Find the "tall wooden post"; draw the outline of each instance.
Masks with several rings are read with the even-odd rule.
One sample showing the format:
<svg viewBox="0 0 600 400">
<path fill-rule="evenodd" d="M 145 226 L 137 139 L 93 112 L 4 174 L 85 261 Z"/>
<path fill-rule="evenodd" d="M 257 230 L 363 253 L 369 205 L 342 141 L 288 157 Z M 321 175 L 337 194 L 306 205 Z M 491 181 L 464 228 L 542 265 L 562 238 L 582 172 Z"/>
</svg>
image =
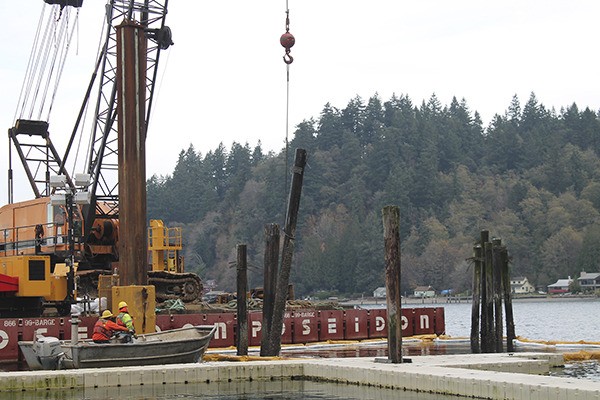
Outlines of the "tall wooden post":
<svg viewBox="0 0 600 400">
<path fill-rule="evenodd" d="M 143 26 L 133 22 L 126 21 L 117 27 L 117 67 L 116 71 L 117 95 L 118 135 L 119 221 L 119 272 L 122 285 L 146 285 L 148 268 L 146 214 L 145 143 L 146 135 L 145 106 L 146 80 L 146 38 Z"/>
<path fill-rule="evenodd" d="M 288 206 L 284 231 L 284 239 L 282 251 L 281 266 L 279 270 L 273 315 L 272 325 L 270 331 L 270 342 L 273 346 L 274 355 L 279 354 L 281 347 L 281 335 L 288 291 L 291 268 L 292 258 L 295 246 L 295 232 L 297 223 L 303 179 L 307 158 L 306 150 L 302 149 L 296 149 L 295 160 L 293 169 L 292 184 L 290 190 Z"/>
<path fill-rule="evenodd" d="M 263 286 L 264 290 L 263 303 L 263 317 L 260 356 L 274 356 L 277 354 L 272 354 L 272 350 L 268 343 L 271 336 L 271 331 L 275 291 L 276 293 L 277 271 L 279 255 L 280 235 L 279 224 L 270 224 L 265 226 L 265 241 L 264 266 L 264 281 Z"/>
<path fill-rule="evenodd" d="M 502 310 L 502 289 L 501 266 L 501 240 L 497 238 L 492 240 L 493 248 L 493 291 L 494 313 L 494 320 L 495 330 L 494 334 L 495 352 L 499 353 L 503 352 L 503 333 Z"/>
<path fill-rule="evenodd" d="M 481 351 L 479 337 L 480 307 L 481 285 L 482 257 L 482 249 L 481 245 L 476 245 L 474 248 L 473 281 L 472 288 L 472 301 L 471 324 L 471 331 L 470 340 L 472 353 L 478 353 Z"/>
<path fill-rule="evenodd" d="M 402 363 L 402 331 L 401 308 L 401 291 L 400 287 L 401 277 L 400 244 L 399 227 L 400 221 L 399 208 L 396 206 L 387 206 L 383 208 L 383 223 L 384 233 L 385 255 L 386 298 L 387 302 L 388 338 L 388 359 L 393 363 Z"/>
<path fill-rule="evenodd" d="M 238 330 L 237 341 L 237 355 L 248 355 L 248 333 L 247 310 L 247 252 L 246 245 L 241 244 L 237 246 L 237 326 Z"/>
<path fill-rule="evenodd" d="M 485 353 L 490 351 L 488 347 L 489 343 L 488 334 L 490 321 L 488 319 L 487 307 L 488 287 L 486 284 L 487 278 L 487 274 L 485 250 L 485 245 L 489 240 L 489 231 L 483 230 L 481 233 L 481 267 L 481 317 L 480 340 L 481 352 Z"/>
<path fill-rule="evenodd" d="M 514 352 L 514 348 L 513 341 L 516 337 L 515 332 L 515 328 L 513 316 L 512 301 L 512 296 L 510 283 L 509 264 L 509 259 L 506 247 L 503 247 L 500 252 L 501 266 L 501 271 L 503 283 L 504 295 L 504 299 L 506 318 L 507 344 L 507 352 Z"/>
<path fill-rule="evenodd" d="M 486 331 L 485 353 L 495 352 L 494 319 L 493 287 L 493 251 L 492 244 L 489 240 L 484 243 L 485 273 L 485 281 L 484 283 L 486 292 L 486 296 L 483 304 L 484 308 L 481 313 L 485 313 L 487 322 Z"/>
</svg>

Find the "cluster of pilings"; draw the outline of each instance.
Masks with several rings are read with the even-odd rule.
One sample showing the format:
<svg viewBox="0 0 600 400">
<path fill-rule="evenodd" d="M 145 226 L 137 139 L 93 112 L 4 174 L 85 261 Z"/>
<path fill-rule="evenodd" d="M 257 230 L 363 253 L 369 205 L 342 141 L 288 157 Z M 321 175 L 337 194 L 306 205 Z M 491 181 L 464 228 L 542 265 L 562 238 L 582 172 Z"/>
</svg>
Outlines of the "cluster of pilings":
<svg viewBox="0 0 600 400">
<path fill-rule="evenodd" d="M 486 353 L 503 352 L 503 330 L 502 299 L 504 302 L 506 315 L 507 347 L 508 352 L 514 352 L 513 342 L 515 334 L 512 306 L 508 251 L 499 238 L 489 239 L 489 231 L 485 230 L 481 232 L 481 241 L 474 246 L 473 298 L 472 305 L 471 337 L 470 335 L 471 349 L 473 353 Z"/>
<path fill-rule="evenodd" d="M 262 334 L 260 356 L 278 356 L 281 349 L 281 335 L 287 299 L 289 295 L 289 284 L 293 252 L 295 247 L 295 234 L 297 223 L 304 172 L 307 160 L 307 152 L 303 149 L 296 149 L 293 171 L 284 231 L 284 237 L 281 252 L 281 263 L 278 269 L 280 245 L 280 230 L 278 224 L 266 224 L 265 229 L 265 242 L 263 309 Z M 247 288 L 247 249 L 245 244 L 239 244 L 237 248 L 237 323 L 238 334 L 236 346 L 238 355 L 248 355 L 248 320 L 246 298 Z"/>
</svg>

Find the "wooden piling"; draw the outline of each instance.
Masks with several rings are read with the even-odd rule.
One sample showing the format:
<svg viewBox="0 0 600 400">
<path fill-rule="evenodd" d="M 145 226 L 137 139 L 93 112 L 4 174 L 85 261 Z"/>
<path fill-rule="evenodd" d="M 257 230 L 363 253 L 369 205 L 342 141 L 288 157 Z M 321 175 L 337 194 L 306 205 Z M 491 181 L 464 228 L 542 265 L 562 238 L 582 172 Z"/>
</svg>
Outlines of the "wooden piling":
<svg viewBox="0 0 600 400">
<path fill-rule="evenodd" d="M 119 260 L 119 273 L 122 285 L 146 285 L 148 268 L 147 230 L 146 162 L 145 140 L 146 136 L 146 121 L 144 120 L 146 99 L 146 40 L 143 26 L 131 21 L 123 23 L 117 27 L 117 39 L 116 50 L 117 54 L 116 81 L 117 88 L 118 146 L 119 238 L 118 246 Z"/>
<path fill-rule="evenodd" d="M 277 271 L 279 255 L 280 235 L 279 224 L 269 224 L 265 226 L 265 241 L 264 264 L 264 284 L 263 307 L 263 317 L 260 356 L 274 356 L 278 354 L 273 354 L 273 347 L 269 342 L 272 323 L 273 307 L 274 307 L 277 276 Z"/>
<path fill-rule="evenodd" d="M 503 283 L 504 299 L 506 319 L 507 352 L 515 352 L 513 341 L 516 337 L 515 332 L 515 328 L 513 316 L 512 301 L 512 296 L 510 283 L 509 262 L 508 252 L 505 246 L 500 250 L 501 268 L 501 272 Z"/>
<path fill-rule="evenodd" d="M 386 289 L 388 332 L 388 359 L 393 363 L 402 363 L 402 332 L 400 283 L 401 281 L 400 272 L 401 266 L 400 255 L 399 222 L 400 221 L 399 208 L 395 206 L 387 206 L 383 208 L 383 220 L 385 251 L 385 267 Z"/>
<path fill-rule="evenodd" d="M 472 292 L 472 304 L 471 327 L 471 331 L 470 340 L 472 353 L 481 353 L 479 337 L 480 309 L 481 283 L 482 259 L 482 249 L 481 245 L 475 245 L 474 250 L 473 277 Z"/>
<path fill-rule="evenodd" d="M 485 230 L 481 232 L 481 258 L 482 262 L 481 267 L 481 315 L 480 340 L 481 352 L 485 353 L 489 352 L 489 341 L 488 337 L 490 320 L 489 320 L 487 310 L 487 303 L 488 293 L 490 289 L 486 283 L 487 281 L 486 254 L 486 244 L 489 240 L 489 231 Z"/>
<path fill-rule="evenodd" d="M 503 352 L 503 333 L 502 310 L 502 289 L 501 266 L 501 251 L 502 245 L 500 239 L 496 238 L 492 240 L 493 263 L 492 267 L 493 273 L 493 291 L 494 313 L 494 334 L 495 352 L 499 353 Z"/>
<path fill-rule="evenodd" d="M 286 301 L 288 294 L 289 280 L 291 269 L 292 258 L 295 246 L 295 233 L 299 209 L 303 178 L 307 157 L 306 149 L 296 149 L 295 160 L 293 169 L 292 184 L 290 190 L 286 220 L 284 231 L 284 240 L 282 250 L 281 264 L 278 274 L 277 286 L 272 321 L 272 325 L 270 331 L 270 341 L 273 345 L 274 356 L 280 353 L 281 346 L 281 334 L 283 327 L 283 322 L 286 305 Z"/>
<path fill-rule="evenodd" d="M 247 250 L 246 245 L 241 244 L 237 246 L 237 330 L 237 355 L 248 355 L 248 334 L 247 311 Z"/>
<path fill-rule="evenodd" d="M 499 238 L 489 242 L 489 231 L 481 230 L 481 243 L 474 247 L 474 261 L 472 318 L 471 325 L 471 349 L 473 353 L 482 352 L 482 353 L 503 352 L 503 335 L 502 302 L 504 298 L 506 316 L 507 336 L 507 348 L 508 352 L 514 352 L 513 342 L 515 335 L 511 297 L 510 277 L 508 267 L 508 251 Z M 481 320 L 480 341 L 477 341 L 477 332 L 480 315 Z M 479 299 L 481 299 L 481 313 L 479 314 Z M 480 296 L 476 291 L 481 290 Z"/>
</svg>

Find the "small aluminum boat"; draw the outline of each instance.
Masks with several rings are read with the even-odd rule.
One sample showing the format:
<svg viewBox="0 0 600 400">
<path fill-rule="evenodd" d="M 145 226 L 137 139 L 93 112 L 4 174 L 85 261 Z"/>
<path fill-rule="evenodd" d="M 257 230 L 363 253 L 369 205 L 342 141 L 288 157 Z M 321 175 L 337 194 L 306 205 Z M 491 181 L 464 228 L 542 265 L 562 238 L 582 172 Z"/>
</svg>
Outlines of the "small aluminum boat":
<svg viewBox="0 0 600 400">
<path fill-rule="evenodd" d="M 60 340 L 54 337 L 47 337 L 39 335 L 32 341 L 19 341 L 18 343 L 28 365 L 31 370 L 47 370 L 152 365 L 187 363 L 196 363 L 200 361 L 217 327 L 212 326 L 191 326 L 165 331 L 139 335 L 128 343 L 123 343 L 118 340 L 112 340 L 111 342 L 98 344 L 89 339 L 73 342 L 69 340 Z"/>
</svg>

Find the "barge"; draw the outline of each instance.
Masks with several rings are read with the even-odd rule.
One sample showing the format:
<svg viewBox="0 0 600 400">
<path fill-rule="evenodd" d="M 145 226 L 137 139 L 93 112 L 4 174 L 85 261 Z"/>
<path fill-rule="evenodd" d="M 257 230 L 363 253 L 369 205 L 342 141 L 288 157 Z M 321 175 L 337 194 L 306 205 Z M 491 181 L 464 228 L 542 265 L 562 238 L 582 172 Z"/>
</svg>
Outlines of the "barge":
<svg viewBox="0 0 600 400">
<path fill-rule="evenodd" d="M 313 309 L 286 310 L 282 336 L 282 344 L 302 344 L 329 341 L 378 339 L 387 337 L 387 310 L 381 309 L 317 310 Z M 62 340 L 71 338 L 71 317 L 38 317 L 34 318 L 0 318 L 0 363 L 12 363 L 25 361 L 19 349 L 18 342 L 31 340 L 38 334 L 56 337 Z M 209 344 L 211 349 L 236 346 L 237 324 L 236 314 L 232 312 L 197 312 L 188 314 L 156 314 L 156 330 L 166 330 L 180 328 L 187 325 L 216 325 L 215 335 Z M 445 333 L 444 307 L 425 307 L 423 308 L 402 308 L 402 333 L 403 337 L 427 334 L 441 335 Z M 248 338 L 250 346 L 260 346 L 261 337 L 262 311 L 250 311 L 248 315 Z M 80 323 L 78 327 L 79 339 L 91 338 L 93 328 L 98 316 L 79 316 Z"/>
</svg>

